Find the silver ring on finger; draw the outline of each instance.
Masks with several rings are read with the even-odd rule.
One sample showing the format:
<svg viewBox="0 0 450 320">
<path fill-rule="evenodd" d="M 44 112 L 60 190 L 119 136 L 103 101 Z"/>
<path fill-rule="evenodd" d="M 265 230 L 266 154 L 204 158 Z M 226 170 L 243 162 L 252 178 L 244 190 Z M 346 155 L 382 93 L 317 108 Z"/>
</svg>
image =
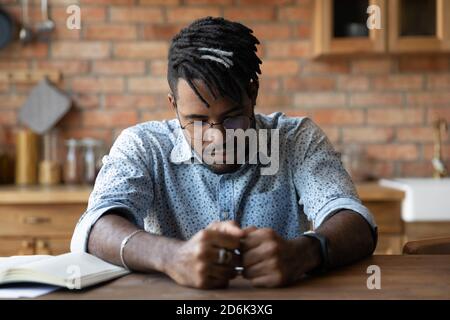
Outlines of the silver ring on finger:
<svg viewBox="0 0 450 320">
<path fill-rule="evenodd" d="M 219 249 L 219 256 L 217 262 L 219 264 L 229 264 L 232 260 L 232 253 L 229 251 L 223 248 Z"/>
</svg>

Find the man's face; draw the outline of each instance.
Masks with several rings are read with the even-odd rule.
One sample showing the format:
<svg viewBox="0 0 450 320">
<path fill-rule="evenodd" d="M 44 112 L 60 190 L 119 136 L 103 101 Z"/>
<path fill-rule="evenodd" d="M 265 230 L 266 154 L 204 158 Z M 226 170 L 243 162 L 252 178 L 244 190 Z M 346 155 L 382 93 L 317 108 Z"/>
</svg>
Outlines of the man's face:
<svg viewBox="0 0 450 320">
<path fill-rule="evenodd" d="M 227 118 L 239 116 L 244 116 L 253 117 L 254 102 L 256 97 L 256 88 L 251 88 L 253 98 L 250 98 L 247 92 L 242 92 L 242 104 L 237 104 L 228 98 L 220 96 L 215 99 L 203 82 L 199 80 L 194 82 L 199 93 L 210 104 L 208 109 L 203 102 L 196 94 L 184 79 L 179 79 L 177 89 L 177 97 L 169 96 L 169 100 L 177 113 L 182 127 L 193 122 L 207 122 L 205 126 L 208 129 L 207 123 L 221 123 Z M 220 174 L 234 172 L 241 166 L 236 161 L 236 154 L 232 155 L 235 159 L 234 163 L 227 163 L 227 151 L 224 145 L 226 141 L 225 134 L 225 129 L 223 124 L 216 125 L 205 134 L 207 140 L 198 141 L 198 135 L 196 142 L 194 136 L 194 126 L 189 124 L 183 132 L 188 142 L 198 155 L 204 155 L 207 147 L 210 151 L 213 146 L 215 150 L 220 149 L 219 153 L 213 153 L 215 159 L 221 158 L 223 163 L 205 164 L 214 172 Z"/>
</svg>

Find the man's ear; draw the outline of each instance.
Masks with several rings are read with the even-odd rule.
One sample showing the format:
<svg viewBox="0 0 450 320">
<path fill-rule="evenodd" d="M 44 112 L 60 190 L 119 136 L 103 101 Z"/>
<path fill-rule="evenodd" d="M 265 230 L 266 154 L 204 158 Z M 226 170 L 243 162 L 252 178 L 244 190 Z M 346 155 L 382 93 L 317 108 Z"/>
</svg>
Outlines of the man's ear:
<svg viewBox="0 0 450 320">
<path fill-rule="evenodd" d="M 256 81 L 252 80 L 249 84 L 248 89 L 248 94 L 254 108 L 255 104 L 256 105 L 257 96 L 258 96 L 259 87 L 259 83 L 256 79 Z"/>
<path fill-rule="evenodd" d="M 169 103 L 172 108 L 172 110 L 176 112 L 176 103 L 174 95 L 172 93 L 168 93 L 168 99 Z"/>
</svg>

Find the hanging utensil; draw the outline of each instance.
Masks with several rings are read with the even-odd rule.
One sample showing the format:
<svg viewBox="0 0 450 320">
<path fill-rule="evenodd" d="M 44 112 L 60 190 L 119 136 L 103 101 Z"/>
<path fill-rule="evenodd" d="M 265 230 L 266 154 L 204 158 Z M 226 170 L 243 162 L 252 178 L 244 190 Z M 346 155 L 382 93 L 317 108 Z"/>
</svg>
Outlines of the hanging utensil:
<svg viewBox="0 0 450 320">
<path fill-rule="evenodd" d="M 9 14 L 7 12 L 0 8 L 0 49 L 7 46 L 8 44 L 11 40 L 13 36 L 14 28 L 14 24 L 13 20 Z"/>
<path fill-rule="evenodd" d="M 26 44 L 30 43 L 33 39 L 33 34 L 31 28 L 29 28 L 29 15 L 28 10 L 29 6 L 28 4 L 28 0 L 23 0 L 21 1 L 22 7 L 22 26 L 19 33 L 19 37 L 22 44 Z"/>
<path fill-rule="evenodd" d="M 41 10 L 42 20 L 37 26 L 37 31 L 39 40 L 44 41 L 49 41 L 51 36 L 51 33 L 54 31 L 55 27 L 55 23 L 51 20 L 49 19 L 48 12 L 48 1 L 46 0 L 41 0 Z"/>
</svg>

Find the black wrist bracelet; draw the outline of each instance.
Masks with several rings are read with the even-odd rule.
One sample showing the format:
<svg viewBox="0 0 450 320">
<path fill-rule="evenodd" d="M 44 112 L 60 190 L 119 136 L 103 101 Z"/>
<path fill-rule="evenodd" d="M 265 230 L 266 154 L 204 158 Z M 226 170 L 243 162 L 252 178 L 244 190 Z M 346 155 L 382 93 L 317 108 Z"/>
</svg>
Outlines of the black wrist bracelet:
<svg viewBox="0 0 450 320">
<path fill-rule="evenodd" d="M 321 255 L 322 261 L 320 265 L 316 268 L 309 272 L 308 273 L 310 274 L 323 273 L 327 271 L 329 267 L 328 245 L 328 241 L 326 237 L 317 233 L 314 231 L 308 231 L 302 234 L 302 236 L 304 236 L 318 240 L 320 245 Z"/>
</svg>

